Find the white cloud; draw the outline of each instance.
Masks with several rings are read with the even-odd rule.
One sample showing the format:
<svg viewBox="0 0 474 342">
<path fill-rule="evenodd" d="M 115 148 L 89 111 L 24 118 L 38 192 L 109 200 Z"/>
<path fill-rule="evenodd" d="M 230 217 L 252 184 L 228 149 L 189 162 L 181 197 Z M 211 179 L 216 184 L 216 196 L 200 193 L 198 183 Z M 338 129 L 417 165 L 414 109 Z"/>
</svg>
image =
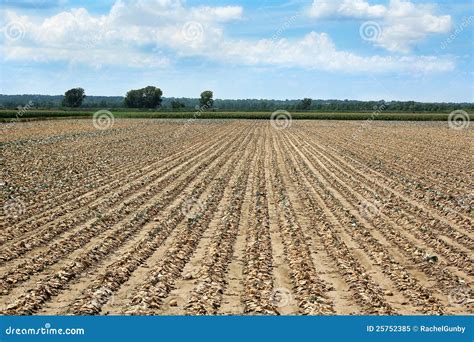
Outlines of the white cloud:
<svg viewBox="0 0 474 342">
<path fill-rule="evenodd" d="M 203 7 L 186 7 L 182 1 L 163 0 L 145 1 L 127 1 L 119 0 L 112 7 L 109 13 L 102 15 L 94 15 L 82 8 L 62 12 L 47 18 L 32 18 L 7 12 L 5 21 L 17 23 L 24 29 L 24 37 L 20 39 L 3 39 L 3 59 L 10 60 L 56 61 L 88 64 L 97 67 L 104 65 L 121 65 L 140 68 L 155 67 L 165 67 L 181 56 L 200 57 L 224 63 L 233 63 L 247 65 L 264 65 L 349 72 L 430 72 L 451 70 L 454 66 L 451 61 L 435 57 L 417 57 L 363 56 L 338 49 L 326 33 L 311 32 L 301 38 L 289 39 L 232 39 L 225 34 L 225 22 L 242 19 L 243 11 L 241 7 L 233 6 Z M 344 7 L 344 13 L 359 13 L 356 15 L 382 15 L 379 6 L 368 6 L 361 0 Z M 423 25 L 437 31 L 436 22 L 430 21 L 428 16 Z M 395 26 L 391 34 L 396 37 L 398 33 Z M 404 8 L 399 8 L 399 13 L 403 12 Z"/>
<path fill-rule="evenodd" d="M 397 0 L 391 0 L 383 27 L 379 39 L 374 42 L 390 51 L 409 52 L 412 46 L 426 38 L 428 34 L 437 34 L 448 33 L 452 28 L 452 23 L 450 15 L 443 15 L 437 16 L 433 14 L 435 7 L 428 5 L 416 5 L 410 2 Z"/>
<path fill-rule="evenodd" d="M 162 0 L 146 1 L 126 1 L 118 0 L 107 15 L 93 16 L 84 8 L 72 9 L 44 19 L 32 18 L 17 15 L 15 12 L 7 11 L 4 18 L 5 26 L 11 23 L 20 28 L 24 37 L 20 39 L 4 39 L 4 55 L 6 59 L 59 60 L 87 63 L 96 66 L 112 64 L 140 67 L 150 62 L 149 66 L 166 66 L 169 62 L 169 58 L 142 52 L 146 45 L 177 48 L 187 51 L 204 44 L 203 36 L 190 42 L 182 28 L 188 22 L 197 22 L 209 38 L 216 39 L 222 35 L 221 23 L 241 19 L 243 8 L 234 6 L 185 8 L 181 1 Z"/>
<path fill-rule="evenodd" d="M 242 7 L 236 6 L 212 7 L 207 6 L 197 7 L 199 8 L 194 9 L 192 15 L 198 20 L 207 21 L 211 19 L 216 21 L 223 22 L 234 20 L 241 19 L 243 11 Z"/>
<path fill-rule="evenodd" d="M 316 18 L 341 17 L 360 19 L 364 20 L 375 19 L 382 29 L 375 39 L 371 41 L 375 44 L 391 51 L 407 53 L 417 43 L 423 40 L 430 34 L 439 34 L 448 33 L 452 27 L 451 17 L 448 15 L 434 15 L 435 7 L 432 5 L 414 4 L 409 1 L 399 0 L 391 0 L 388 6 L 378 5 L 370 5 L 367 1 L 361 0 L 337 0 L 333 1 L 323 0 L 314 0 L 308 12 L 309 16 Z"/>
<path fill-rule="evenodd" d="M 427 56 L 423 57 L 405 56 L 400 57 L 382 56 L 373 56 L 367 57 L 344 51 L 339 51 L 326 33 L 311 32 L 301 39 L 293 40 L 281 39 L 276 41 L 272 40 L 261 40 L 255 43 L 243 41 L 225 43 L 220 50 L 219 58 L 223 60 L 231 60 L 252 65 L 263 64 L 324 70 L 351 72 L 440 72 L 448 71 L 454 68 L 452 61 Z"/>
<path fill-rule="evenodd" d="M 382 5 L 369 5 L 365 0 L 314 0 L 309 10 L 309 16 L 317 18 L 333 16 L 340 17 L 369 18 L 382 17 L 387 11 L 386 7 Z"/>
</svg>

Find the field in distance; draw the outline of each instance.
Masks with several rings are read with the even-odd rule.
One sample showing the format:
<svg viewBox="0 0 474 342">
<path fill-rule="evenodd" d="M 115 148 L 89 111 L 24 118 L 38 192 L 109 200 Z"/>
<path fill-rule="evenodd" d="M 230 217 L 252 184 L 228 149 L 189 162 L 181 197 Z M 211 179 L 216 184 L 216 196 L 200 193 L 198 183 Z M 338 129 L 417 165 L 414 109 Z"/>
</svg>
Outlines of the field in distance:
<svg viewBox="0 0 474 342">
<path fill-rule="evenodd" d="M 403 112 L 401 113 L 375 110 L 371 112 L 314 112 L 308 111 L 283 111 L 283 115 L 291 116 L 293 120 L 381 120 L 414 121 L 447 121 L 449 117 L 450 113 L 441 113 L 419 112 L 413 113 Z M 251 111 L 202 111 L 198 109 L 194 111 L 180 111 L 132 110 L 121 108 L 117 109 L 109 109 L 110 113 L 116 118 L 125 118 L 192 119 L 270 119 L 275 112 L 270 110 L 265 112 Z M 24 120 L 22 121 L 50 118 L 92 118 L 95 112 L 104 111 L 99 109 L 91 110 L 45 110 L 41 109 L 7 110 L 4 109 L 0 111 L 0 122 L 9 122 L 13 120 Z M 463 116 L 474 122 L 474 114 L 464 112 Z"/>
<path fill-rule="evenodd" d="M 0 234 L 0 314 L 100 314 L 193 315 L 216 314 L 287 314 L 292 315 L 473 314 L 474 239 L 473 156 L 474 129 L 468 126 L 463 129 L 451 129 L 447 122 L 293 121 L 278 127 L 270 121 L 242 120 L 116 120 L 105 129 L 97 129 L 90 120 L 62 120 L 1 124 L 4 170 L 1 186 L 5 197 Z"/>
</svg>

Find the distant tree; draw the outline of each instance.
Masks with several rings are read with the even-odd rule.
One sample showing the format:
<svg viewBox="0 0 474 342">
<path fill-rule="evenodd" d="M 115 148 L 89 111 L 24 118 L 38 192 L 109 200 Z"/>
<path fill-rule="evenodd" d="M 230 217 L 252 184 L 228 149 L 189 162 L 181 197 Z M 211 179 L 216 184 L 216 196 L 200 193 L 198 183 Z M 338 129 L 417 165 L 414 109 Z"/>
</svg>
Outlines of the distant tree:
<svg viewBox="0 0 474 342">
<path fill-rule="evenodd" d="M 62 102 L 62 105 L 66 107 L 80 107 L 84 98 L 86 97 L 85 92 L 83 88 L 73 88 L 65 92 L 64 98 Z"/>
<path fill-rule="evenodd" d="M 160 107 L 162 100 L 162 90 L 153 86 L 148 86 L 144 88 L 143 89 L 143 104 L 144 108 L 156 108 Z"/>
<path fill-rule="evenodd" d="M 450 103 L 426 103 L 410 101 L 382 101 L 332 100 L 312 99 L 310 110 L 325 112 L 345 112 L 350 111 L 371 113 L 375 110 L 381 110 L 389 112 L 439 112 L 448 113 L 456 109 L 460 109 L 470 112 L 474 112 L 474 102 Z M 302 100 L 237 99 L 213 99 L 211 108 L 228 111 L 232 110 L 239 111 L 266 111 L 280 109 L 292 110 L 301 108 Z M 79 106 L 86 108 L 121 108 L 125 107 L 144 108 L 145 102 L 155 97 L 148 92 L 145 96 L 145 92 L 139 89 L 129 91 L 127 99 L 123 96 L 94 96 L 88 95 Z M 31 100 L 36 108 L 56 108 L 67 105 L 64 95 L 0 95 L 0 108 L 15 109 L 19 106 L 24 106 Z M 168 108 L 174 108 L 171 101 L 178 101 L 186 108 L 194 108 L 200 104 L 200 98 L 162 98 L 161 106 Z M 79 102 L 71 101 L 78 107 Z M 208 100 L 204 98 L 204 104 Z"/>
<path fill-rule="evenodd" d="M 300 103 L 299 105 L 300 109 L 305 110 L 309 110 L 311 108 L 312 100 L 313 99 L 308 98 L 304 98 Z"/>
<path fill-rule="evenodd" d="M 209 90 L 205 90 L 207 91 L 203 91 L 200 96 L 200 105 L 203 106 L 207 106 L 205 107 L 210 108 L 212 107 L 214 102 L 213 97 L 213 92 Z"/>
<path fill-rule="evenodd" d="M 148 87 L 128 91 L 124 101 L 126 106 L 130 108 L 156 108 L 160 106 L 162 101 L 162 93 L 161 89 L 153 86 L 146 86 Z"/>
<path fill-rule="evenodd" d="M 140 108 L 142 107 L 142 103 L 140 94 L 139 90 L 132 90 L 128 91 L 124 100 L 125 105 L 130 108 Z"/>
<path fill-rule="evenodd" d="M 171 104 L 172 109 L 180 109 L 185 107 L 185 105 L 177 100 L 173 100 L 172 99 Z"/>
</svg>

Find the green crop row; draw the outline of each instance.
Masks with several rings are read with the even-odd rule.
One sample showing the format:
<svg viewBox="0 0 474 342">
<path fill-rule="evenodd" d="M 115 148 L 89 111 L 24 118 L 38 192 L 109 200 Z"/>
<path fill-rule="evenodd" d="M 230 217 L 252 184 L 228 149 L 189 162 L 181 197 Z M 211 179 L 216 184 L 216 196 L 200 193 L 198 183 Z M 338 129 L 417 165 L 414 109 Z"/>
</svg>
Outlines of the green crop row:
<svg viewBox="0 0 474 342">
<path fill-rule="evenodd" d="M 370 113 L 334 113 L 300 112 L 290 114 L 292 119 L 297 120 L 305 119 L 306 120 L 390 120 L 413 121 L 444 121 L 448 120 L 449 114 L 439 113 L 380 113 L 376 114 Z M 116 111 L 112 111 L 111 111 L 116 118 L 155 118 L 194 119 L 271 119 L 272 112 L 168 112 Z M 27 119 L 58 118 L 84 118 L 93 117 L 94 111 L 59 111 L 37 110 L 28 110 L 20 114 L 16 111 L 10 110 L 1 110 L 0 115 L 0 121 L 9 121 L 17 119 L 23 120 Z M 470 119 L 474 119 L 474 114 L 469 114 Z"/>
</svg>

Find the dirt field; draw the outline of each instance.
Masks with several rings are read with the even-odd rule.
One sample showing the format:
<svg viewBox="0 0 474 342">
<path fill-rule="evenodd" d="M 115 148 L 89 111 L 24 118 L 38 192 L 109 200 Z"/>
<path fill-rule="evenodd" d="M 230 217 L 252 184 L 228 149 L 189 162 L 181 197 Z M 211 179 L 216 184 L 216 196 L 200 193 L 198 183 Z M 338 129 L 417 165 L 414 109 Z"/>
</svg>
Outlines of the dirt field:
<svg viewBox="0 0 474 342">
<path fill-rule="evenodd" d="M 314 315 L 369 314 L 474 314 L 473 291 L 474 209 L 474 129 L 453 130 L 445 123 L 424 123 L 341 121 L 294 121 L 289 128 L 277 129 L 267 121 L 200 121 L 187 124 L 183 121 L 117 120 L 110 130 L 95 129 L 90 120 L 36 121 L 1 127 L 3 209 L 0 236 L 0 314 L 280 314 Z"/>
</svg>

